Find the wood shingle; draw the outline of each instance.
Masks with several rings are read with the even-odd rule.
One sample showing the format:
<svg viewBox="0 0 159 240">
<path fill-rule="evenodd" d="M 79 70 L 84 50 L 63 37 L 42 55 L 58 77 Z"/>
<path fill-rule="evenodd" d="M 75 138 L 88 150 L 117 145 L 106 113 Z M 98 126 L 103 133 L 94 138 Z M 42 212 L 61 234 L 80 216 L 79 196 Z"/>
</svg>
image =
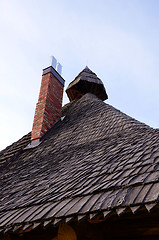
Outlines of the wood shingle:
<svg viewBox="0 0 159 240">
<path fill-rule="evenodd" d="M 72 101 L 63 112 L 64 116 L 42 137 L 39 145 L 35 148 L 25 149 L 26 145 L 30 142 L 30 133 L 14 144 L 0 152 L 0 184 L 1 188 L 0 195 L 1 202 L 0 207 L 0 230 L 4 232 L 8 229 L 13 232 L 24 231 L 27 229 L 33 229 L 33 226 L 43 224 L 44 228 L 52 224 L 56 224 L 65 219 L 67 223 L 77 218 L 81 221 L 87 218 L 94 219 L 97 215 L 102 214 L 103 218 L 114 214 L 121 215 L 128 211 L 135 212 L 144 206 L 149 211 L 158 206 L 159 198 L 159 130 L 150 127 L 130 117 L 104 102 L 91 93 L 86 93 L 81 98 L 76 101 Z"/>
</svg>

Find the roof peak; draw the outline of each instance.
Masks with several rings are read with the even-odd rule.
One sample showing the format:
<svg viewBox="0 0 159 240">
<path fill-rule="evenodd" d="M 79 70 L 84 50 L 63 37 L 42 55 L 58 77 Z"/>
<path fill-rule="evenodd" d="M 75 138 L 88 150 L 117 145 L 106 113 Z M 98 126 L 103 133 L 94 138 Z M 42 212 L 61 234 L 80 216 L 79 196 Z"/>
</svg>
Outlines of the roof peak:
<svg viewBox="0 0 159 240">
<path fill-rule="evenodd" d="M 86 66 L 75 78 L 75 80 L 78 76 L 84 72 L 90 73 L 96 76 L 97 76 L 95 72 L 93 72 L 86 64 Z"/>
<path fill-rule="evenodd" d="M 92 72 L 88 66 L 86 64 L 86 67 L 82 70 L 88 70 Z"/>
<path fill-rule="evenodd" d="M 102 100 L 106 100 L 108 97 L 104 86 L 103 83 L 92 70 L 91 71 L 87 65 L 77 76 L 69 85 L 66 90 L 66 92 L 70 100 L 71 101 L 77 99 L 78 99 L 82 96 L 87 93 L 92 93 Z"/>
</svg>

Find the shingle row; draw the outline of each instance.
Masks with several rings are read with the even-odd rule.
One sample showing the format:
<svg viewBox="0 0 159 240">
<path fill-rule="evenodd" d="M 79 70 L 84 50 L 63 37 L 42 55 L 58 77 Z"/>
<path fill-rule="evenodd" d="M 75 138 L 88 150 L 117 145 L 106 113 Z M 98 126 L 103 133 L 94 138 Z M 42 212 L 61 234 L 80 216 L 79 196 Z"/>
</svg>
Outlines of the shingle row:
<svg viewBox="0 0 159 240">
<path fill-rule="evenodd" d="M 22 143 L 17 143 L 14 149 L 7 150 L 3 152 L 3 156 L 9 156 L 11 152 L 20 149 L 18 154 L 10 162 L 10 156 L 7 160 L 7 168 L 2 165 L 0 179 L 0 185 L 1 189 L 0 194 L 1 203 L 0 208 L 0 225 L 1 229 L 12 230 L 26 229 L 32 227 L 36 227 L 40 224 L 48 225 L 53 223 L 56 224 L 64 218 L 67 222 L 76 217 L 80 220 L 87 217 L 93 218 L 98 214 L 102 212 L 106 216 L 114 211 L 120 216 L 127 208 L 131 208 L 132 212 L 137 211 L 140 207 L 144 206 L 149 210 L 158 203 L 159 181 L 159 131 L 137 121 L 124 114 L 90 94 L 87 94 L 78 101 L 70 105 L 65 114 L 64 120 L 57 123 L 52 128 L 43 138 L 41 144 L 36 148 L 21 151 Z"/>
</svg>

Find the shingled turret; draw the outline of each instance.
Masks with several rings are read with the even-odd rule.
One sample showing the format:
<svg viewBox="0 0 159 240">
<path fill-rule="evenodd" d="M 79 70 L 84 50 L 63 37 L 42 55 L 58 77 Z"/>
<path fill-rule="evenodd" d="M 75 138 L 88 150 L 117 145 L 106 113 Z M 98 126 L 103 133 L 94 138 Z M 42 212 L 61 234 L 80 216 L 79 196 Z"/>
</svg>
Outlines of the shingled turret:
<svg viewBox="0 0 159 240">
<path fill-rule="evenodd" d="M 68 96 L 70 101 L 76 100 L 80 98 L 82 96 L 87 93 L 91 93 L 95 95 L 104 101 L 104 100 L 108 99 L 108 95 L 107 95 L 106 91 L 102 82 L 97 76 L 94 72 L 93 72 L 86 66 L 84 70 L 80 72 L 78 76 L 71 82 L 66 90 L 66 92 Z"/>
</svg>

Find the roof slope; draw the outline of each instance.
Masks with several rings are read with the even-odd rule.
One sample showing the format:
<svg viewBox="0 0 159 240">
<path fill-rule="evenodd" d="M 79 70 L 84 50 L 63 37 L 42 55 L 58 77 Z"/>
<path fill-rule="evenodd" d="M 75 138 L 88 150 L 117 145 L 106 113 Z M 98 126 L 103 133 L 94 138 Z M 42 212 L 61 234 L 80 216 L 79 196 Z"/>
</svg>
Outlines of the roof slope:
<svg viewBox="0 0 159 240">
<path fill-rule="evenodd" d="M 24 147 L 26 147 L 31 141 L 31 132 L 29 133 L 28 134 L 24 136 L 16 142 L 5 148 L 4 150 L 0 151 L 0 167 L 3 163 L 3 167 L 5 162 L 7 165 L 7 162 L 11 160 L 12 160 L 12 158 L 16 157 Z"/>
<path fill-rule="evenodd" d="M 24 150 L 11 161 L 9 161 L 5 167 L 1 166 L 0 182 L 1 186 L 0 197 L 1 201 L 0 210 L 0 228 L 3 230 L 7 228 L 25 227 L 26 224 L 34 224 L 36 226 L 41 223 L 47 224 L 52 221 L 56 222 L 61 219 L 79 216 L 79 219 L 86 215 L 116 210 L 120 214 L 126 207 L 137 208 L 144 205 L 149 208 L 158 202 L 159 192 L 159 130 L 155 130 L 144 124 L 128 116 L 97 98 L 92 94 L 88 93 L 77 101 L 69 105 L 64 112 L 65 118 L 61 120 L 51 128 L 43 138 L 41 143 L 38 147 L 28 150 Z"/>
</svg>

